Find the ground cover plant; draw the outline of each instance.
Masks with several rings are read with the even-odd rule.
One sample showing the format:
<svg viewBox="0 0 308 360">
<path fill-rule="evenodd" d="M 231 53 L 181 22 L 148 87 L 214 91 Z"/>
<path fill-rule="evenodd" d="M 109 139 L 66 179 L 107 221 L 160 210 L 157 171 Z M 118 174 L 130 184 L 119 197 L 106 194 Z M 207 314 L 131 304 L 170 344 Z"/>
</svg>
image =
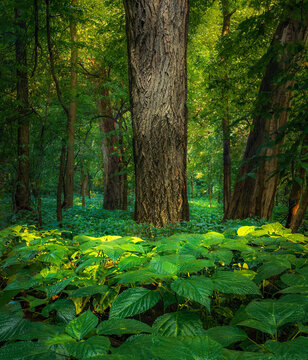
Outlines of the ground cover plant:
<svg viewBox="0 0 308 360">
<path fill-rule="evenodd" d="M 224 232 L 211 231 L 204 234 L 193 234 L 181 233 L 152 240 L 145 240 L 137 237 L 109 235 L 97 237 L 80 234 L 74 236 L 67 230 L 38 230 L 31 226 L 14 225 L 1 231 L 1 248 L 0 353 L 0 359 L 131 359 L 304 359 L 308 357 L 307 321 L 308 317 L 308 281 L 307 240 L 303 234 L 293 234 L 278 223 L 257 226 L 235 226 L 226 228 Z"/>
</svg>

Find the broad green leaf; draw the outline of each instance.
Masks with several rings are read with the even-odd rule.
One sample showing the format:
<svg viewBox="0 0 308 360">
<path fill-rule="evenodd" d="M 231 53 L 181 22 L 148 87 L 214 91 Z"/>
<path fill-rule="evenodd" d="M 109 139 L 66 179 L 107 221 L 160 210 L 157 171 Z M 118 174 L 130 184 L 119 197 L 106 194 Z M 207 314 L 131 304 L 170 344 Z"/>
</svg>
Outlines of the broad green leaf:
<svg viewBox="0 0 308 360">
<path fill-rule="evenodd" d="M 28 341 L 26 342 L 22 341 L 20 342 L 12 343 L 4 345 L 0 349 L 0 359 L 7 360 L 21 360 L 32 359 L 30 360 L 37 359 L 45 359 L 45 355 L 50 351 L 44 344 L 37 342 L 32 342 Z"/>
<path fill-rule="evenodd" d="M 224 235 L 220 233 L 216 232 L 209 232 L 203 236 L 203 240 L 202 242 L 205 247 L 208 247 L 222 243 L 225 239 Z"/>
<path fill-rule="evenodd" d="M 179 273 L 195 273 L 200 271 L 208 267 L 214 267 L 215 265 L 213 261 L 212 260 L 202 259 L 198 259 L 188 262 L 184 263 L 181 265 L 180 266 Z"/>
<path fill-rule="evenodd" d="M 307 294 L 308 296 L 308 285 L 295 285 L 297 286 L 292 286 L 284 289 L 280 291 L 280 293 L 289 294 Z"/>
<path fill-rule="evenodd" d="M 70 294 L 70 296 L 76 298 L 90 296 L 97 294 L 104 294 L 108 291 L 109 287 L 106 285 L 94 285 L 92 286 L 88 286 L 80 288 L 74 291 Z"/>
<path fill-rule="evenodd" d="M 199 317 L 195 314 L 191 312 L 185 311 L 179 311 L 177 312 L 164 314 L 156 319 L 153 325 L 153 334 L 161 336 L 173 337 L 184 336 L 195 336 L 205 334 L 205 330 L 203 328 L 202 323 Z"/>
<path fill-rule="evenodd" d="M 69 342 L 65 344 L 65 348 L 69 354 L 75 358 L 82 360 L 92 359 L 98 356 L 100 357 L 108 352 L 110 347 L 110 342 L 107 337 L 99 336 L 93 336 L 88 339 L 75 342 Z"/>
<path fill-rule="evenodd" d="M 236 326 L 218 326 L 216 327 L 210 328 L 210 329 L 206 331 L 206 335 L 220 344 L 224 347 L 226 347 L 230 345 L 239 341 L 243 341 L 247 339 L 247 334 L 241 329 Z"/>
<path fill-rule="evenodd" d="M 10 340 L 11 339 L 15 339 L 20 334 L 25 333 L 27 324 L 27 320 L 23 319 L 23 313 L 20 304 L 16 302 L 17 303 L 11 303 L 4 306 L 0 309 L 0 341 Z"/>
<path fill-rule="evenodd" d="M 288 264 L 280 264 L 282 263 L 275 261 L 271 261 L 273 262 L 267 262 L 258 268 L 257 275 L 256 275 L 254 280 L 257 282 L 264 280 L 276 275 L 280 274 L 286 270 L 291 268 L 291 265 L 287 260 Z"/>
<path fill-rule="evenodd" d="M 199 276 L 195 276 L 187 279 L 179 279 L 171 283 L 171 289 L 177 293 L 177 294 L 182 296 L 192 301 L 195 301 L 203 305 L 210 311 L 210 300 L 209 296 L 211 296 L 213 291 L 213 285 L 212 281 L 208 278 L 203 277 Z"/>
<path fill-rule="evenodd" d="M 221 250 L 216 250 L 209 252 L 206 256 L 206 257 L 215 262 L 221 262 L 225 264 L 225 265 L 229 265 L 231 262 L 233 258 L 233 253 L 231 250 L 225 249 L 219 249 Z"/>
<path fill-rule="evenodd" d="M 138 256 L 131 256 L 123 258 L 119 261 L 118 266 L 119 271 L 129 270 L 130 269 L 137 266 L 141 266 L 145 261 L 146 259 L 143 258 Z"/>
<path fill-rule="evenodd" d="M 285 284 L 291 287 L 292 286 L 299 286 L 308 285 L 308 280 L 304 275 L 300 274 L 295 274 L 287 273 L 283 275 L 280 278 Z"/>
<path fill-rule="evenodd" d="M 274 341 L 270 340 L 265 343 L 264 346 L 267 350 L 271 352 L 280 360 L 301 360 L 308 359 L 308 338 L 304 337 L 299 337 L 291 341 L 283 342 Z"/>
<path fill-rule="evenodd" d="M 274 355 L 270 354 L 252 352 L 244 351 L 238 351 L 226 349 L 223 349 L 222 354 L 223 352 L 223 360 L 278 360 Z"/>
<path fill-rule="evenodd" d="M 258 322 L 263 325 L 264 331 L 268 332 L 269 334 L 273 335 L 277 329 L 285 324 L 290 323 L 295 323 L 302 320 L 305 315 L 303 308 L 299 305 L 292 304 L 288 303 L 279 302 L 276 300 L 264 300 L 262 301 L 254 301 L 249 304 L 245 309 L 250 319 L 241 322 L 237 325 L 242 325 L 247 326 L 254 327 L 262 331 L 258 323 L 255 323 L 250 320 L 254 320 Z"/>
<path fill-rule="evenodd" d="M 141 322 L 134 319 L 112 319 L 101 322 L 97 328 L 97 334 L 104 335 L 117 335 L 119 336 L 125 334 L 152 333 L 152 328 L 146 324 Z"/>
<path fill-rule="evenodd" d="M 78 340 L 83 339 L 89 332 L 95 328 L 98 322 L 98 318 L 89 310 L 84 313 L 70 322 L 66 327 L 66 331 L 69 335 Z"/>
<path fill-rule="evenodd" d="M 63 290 L 64 290 L 67 285 L 71 283 L 74 278 L 68 278 L 70 279 L 66 279 L 48 287 L 47 288 L 47 297 L 50 298 L 54 296 Z"/>
<path fill-rule="evenodd" d="M 160 298 L 159 293 L 148 289 L 139 287 L 131 288 L 126 290 L 119 294 L 111 306 L 109 315 L 109 319 L 130 317 L 143 312 L 151 308 L 156 305 Z"/>
<path fill-rule="evenodd" d="M 50 312 L 54 310 L 56 310 L 58 319 L 65 323 L 68 323 L 75 318 L 76 314 L 76 311 L 75 306 L 72 300 L 70 299 L 58 299 L 58 300 L 48 305 L 43 309 L 42 314 L 43 316 L 48 317 Z"/>
<path fill-rule="evenodd" d="M 219 271 L 214 274 L 211 278 L 213 282 L 214 289 L 219 291 L 223 293 L 228 293 L 242 295 L 250 294 L 254 294 L 261 295 L 260 291 L 255 283 L 247 278 L 247 277 L 238 273 L 227 271 Z"/>
<path fill-rule="evenodd" d="M 161 279 L 168 276 L 168 275 L 159 274 L 155 272 L 150 269 L 141 269 L 139 270 L 135 270 L 126 272 L 117 276 L 116 276 L 115 280 L 116 278 L 118 284 L 126 284 L 133 283 L 131 284 L 140 283 L 144 283 L 142 282 L 150 283 L 155 282 L 156 279 Z"/>
<path fill-rule="evenodd" d="M 238 237 L 239 236 L 245 236 L 249 234 L 254 232 L 256 228 L 255 226 L 243 226 L 241 227 L 237 230 Z"/>
</svg>

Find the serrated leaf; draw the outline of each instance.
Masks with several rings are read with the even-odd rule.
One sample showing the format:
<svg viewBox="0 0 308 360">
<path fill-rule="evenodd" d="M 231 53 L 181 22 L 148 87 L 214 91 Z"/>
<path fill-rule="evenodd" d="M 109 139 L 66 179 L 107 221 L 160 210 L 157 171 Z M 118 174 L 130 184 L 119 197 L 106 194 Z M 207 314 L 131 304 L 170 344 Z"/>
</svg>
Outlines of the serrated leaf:
<svg viewBox="0 0 308 360">
<path fill-rule="evenodd" d="M 270 340 L 265 343 L 264 346 L 267 350 L 271 352 L 281 360 L 291 360 L 289 359 L 299 360 L 308 359 L 308 338 L 304 337 L 299 337 L 291 341 L 283 342 L 274 341 Z"/>
<path fill-rule="evenodd" d="M 64 290 L 67 285 L 71 283 L 74 278 L 68 278 L 70 279 L 66 279 L 48 287 L 47 288 L 47 297 L 50 298 L 56 295 L 63 290 Z"/>
<path fill-rule="evenodd" d="M 39 359 L 43 359 L 45 354 L 49 352 L 48 348 L 41 343 L 37 342 L 31 342 L 29 341 L 25 342 L 21 341 L 21 342 L 12 343 L 5 345 L 0 348 L 0 359 L 7 360 L 22 360 L 31 359 L 31 360 L 35 358 Z"/>
<path fill-rule="evenodd" d="M 109 289 L 110 288 L 106 285 L 94 285 L 92 286 L 88 286 L 80 288 L 74 291 L 69 295 L 72 297 L 77 298 L 95 295 L 96 294 L 105 294 Z"/>
<path fill-rule="evenodd" d="M 141 266 L 145 261 L 145 259 L 141 257 L 133 256 L 129 256 L 131 257 L 126 257 L 120 260 L 118 264 L 118 270 L 121 271 L 128 270 L 132 268 L 137 266 Z"/>
<path fill-rule="evenodd" d="M 188 262 L 186 262 L 180 265 L 179 273 L 195 273 L 200 271 L 208 267 L 214 267 L 215 265 L 213 261 L 212 260 L 202 259 L 199 259 Z"/>
<path fill-rule="evenodd" d="M 143 312 L 151 308 L 156 305 L 160 298 L 159 293 L 148 289 L 139 287 L 130 288 L 119 294 L 111 306 L 109 315 L 109 319 L 130 317 Z"/>
<path fill-rule="evenodd" d="M 164 314 L 156 319 L 153 325 L 153 334 L 161 336 L 173 337 L 182 336 L 195 336 L 205 334 L 205 330 L 203 328 L 202 323 L 199 317 L 195 314 L 191 312 L 185 311 L 179 311 L 177 312 Z"/>
<path fill-rule="evenodd" d="M 88 339 L 77 342 L 70 342 L 65 344 L 65 348 L 70 355 L 78 359 L 83 360 L 92 359 L 97 356 L 101 357 L 101 356 L 105 354 L 109 351 L 110 343 L 109 339 L 107 337 L 99 336 L 93 336 Z"/>
<path fill-rule="evenodd" d="M 210 300 L 209 296 L 211 296 L 213 289 L 213 284 L 211 280 L 207 278 L 203 278 L 200 276 L 193 277 L 186 279 L 179 279 L 171 283 L 171 289 L 179 295 L 192 301 L 195 301 L 203 305 L 210 311 Z"/>
<path fill-rule="evenodd" d="M 68 299 L 58 299 L 58 300 L 48 305 L 43 309 L 42 314 L 43 316 L 48 317 L 50 312 L 54 310 L 56 310 L 57 314 L 57 316 L 62 322 L 67 323 L 74 319 L 76 315 L 76 311 L 75 306 L 72 300 Z"/>
<path fill-rule="evenodd" d="M 84 338 L 89 332 L 95 328 L 98 322 L 98 318 L 89 310 L 84 313 L 70 322 L 66 327 L 65 329 L 68 334 L 74 338 L 78 340 L 80 340 Z"/>
<path fill-rule="evenodd" d="M 206 331 L 207 336 L 214 340 L 220 344 L 224 347 L 226 347 L 230 345 L 239 341 L 243 341 L 247 339 L 247 334 L 241 329 L 236 326 L 219 326 L 211 328 L 210 329 Z"/>
<path fill-rule="evenodd" d="M 214 289 L 219 291 L 223 293 L 228 293 L 241 295 L 252 294 L 256 294 L 261 295 L 260 291 L 256 284 L 245 276 L 238 273 L 227 271 L 219 271 L 214 274 L 211 278 L 213 282 Z"/>
<path fill-rule="evenodd" d="M 119 336 L 125 334 L 131 334 L 148 333 L 152 333 L 152 328 L 146 324 L 141 322 L 134 319 L 112 319 L 101 322 L 97 328 L 97 334 L 106 335 L 117 335 Z"/>
<path fill-rule="evenodd" d="M 10 340 L 11 339 L 15 339 L 19 334 L 24 333 L 26 328 L 27 322 L 23 317 L 23 313 L 21 310 L 20 304 L 16 302 L 17 303 L 12 303 L 8 304 L 1 308 L 0 313 L 0 341 Z"/>
<path fill-rule="evenodd" d="M 279 262 L 275 261 L 271 261 L 273 262 L 267 262 L 262 265 L 258 268 L 257 275 L 256 275 L 254 280 L 257 282 L 264 280 L 276 275 L 280 274 L 286 270 L 291 268 L 291 265 L 288 261 L 288 264 L 283 264 Z"/>
</svg>

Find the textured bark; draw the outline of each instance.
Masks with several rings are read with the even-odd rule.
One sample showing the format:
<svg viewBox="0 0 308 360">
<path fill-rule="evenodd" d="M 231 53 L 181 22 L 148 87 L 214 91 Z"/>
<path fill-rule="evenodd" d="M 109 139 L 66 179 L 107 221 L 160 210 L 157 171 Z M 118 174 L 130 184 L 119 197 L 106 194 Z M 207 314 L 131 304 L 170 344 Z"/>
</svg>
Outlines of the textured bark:
<svg viewBox="0 0 308 360">
<path fill-rule="evenodd" d="M 272 57 L 266 68 L 265 74 L 261 83 L 259 95 L 263 104 L 253 122 L 253 128 L 250 132 L 245 151 L 230 205 L 224 218 L 229 219 L 244 218 L 256 216 L 263 217 L 269 219 L 272 213 L 278 180 L 278 174 L 274 174 L 278 167 L 278 154 L 280 150 L 281 143 L 277 143 L 273 146 L 260 151 L 261 147 L 269 141 L 275 141 L 279 128 L 287 122 L 288 116 L 288 107 L 290 102 L 292 81 L 287 81 L 279 84 L 275 84 L 275 80 L 278 74 L 287 71 L 287 67 L 290 62 L 285 60 L 296 56 L 290 52 L 290 47 L 287 46 L 281 56 Z M 302 42 L 307 40 L 307 17 L 303 22 L 298 19 L 289 18 L 279 24 L 275 32 L 272 42 L 272 47 L 278 41 L 283 45 L 287 45 L 294 42 Z M 250 174 L 255 172 L 255 178 Z"/>
<path fill-rule="evenodd" d="M 15 43 L 17 85 L 18 119 L 18 131 L 17 148 L 18 156 L 17 179 L 17 183 L 15 197 L 16 210 L 31 210 L 30 205 L 30 191 L 29 174 L 30 170 L 29 155 L 29 141 L 30 127 L 29 117 L 30 113 L 29 110 L 28 87 L 27 60 L 26 37 L 26 22 L 20 18 L 20 10 L 16 8 L 15 11 L 15 20 L 17 28 L 17 39 Z"/>
<path fill-rule="evenodd" d="M 140 223 L 146 222 L 158 226 L 165 226 L 169 221 L 189 220 L 186 177 L 187 139 L 187 110 L 186 106 L 187 90 L 186 57 L 189 5 L 189 0 L 157 0 L 153 1 L 143 0 L 124 0 L 126 15 L 126 25 L 129 61 L 129 78 L 131 109 L 133 124 L 133 142 L 135 166 L 135 190 L 136 194 L 135 207 L 135 220 Z"/>
<path fill-rule="evenodd" d="M 291 223 L 294 223 L 296 215 L 300 207 L 300 203 L 301 197 L 305 189 L 306 169 L 300 165 L 295 174 L 295 180 L 294 178 L 290 194 L 289 201 L 289 208 L 288 215 L 286 223 L 287 228 L 291 227 Z M 307 157 L 308 136 L 306 136 L 304 140 L 301 152 L 301 157 L 302 161 L 306 163 L 308 162 Z"/>
<path fill-rule="evenodd" d="M 109 210 L 119 209 L 121 205 L 121 184 L 119 172 L 120 172 L 119 161 L 119 148 L 118 139 L 116 135 L 115 121 L 112 116 L 111 107 L 109 99 L 109 93 L 107 89 L 100 89 L 101 93 L 101 97 L 97 102 L 97 109 L 99 117 L 99 124 L 102 140 L 101 144 L 102 146 L 102 154 L 104 162 L 104 197 L 103 208 Z"/>
<path fill-rule="evenodd" d="M 76 14 L 74 14 L 73 19 L 70 23 L 70 38 L 72 43 L 71 52 L 71 79 L 70 83 L 71 89 L 71 98 L 68 111 L 67 126 L 66 132 L 67 134 L 67 151 L 66 158 L 65 181 L 65 187 L 64 208 L 69 208 L 73 206 L 74 186 L 74 155 L 75 133 L 76 112 L 77 108 L 76 99 L 77 77 L 77 62 L 78 58 L 77 39 Z M 72 6 L 77 6 L 77 0 L 72 0 Z"/>
</svg>

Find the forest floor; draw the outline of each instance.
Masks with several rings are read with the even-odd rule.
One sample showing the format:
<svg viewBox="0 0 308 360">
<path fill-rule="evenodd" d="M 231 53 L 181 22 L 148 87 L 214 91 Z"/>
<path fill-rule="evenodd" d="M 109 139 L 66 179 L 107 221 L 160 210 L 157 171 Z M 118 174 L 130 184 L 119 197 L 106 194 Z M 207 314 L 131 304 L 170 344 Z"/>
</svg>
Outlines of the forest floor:
<svg viewBox="0 0 308 360">
<path fill-rule="evenodd" d="M 115 235 L 122 236 L 137 236 L 146 239 L 157 239 L 161 237 L 170 236 L 176 233 L 205 233 L 211 231 L 223 232 L 225 229 L 243 226 L 256 226 L 268 223 L 278 222 L 284 225 L 286 220 L 287 210 L 286 206 L 275 206 L 274 210 L 273 217 L 269 222 L 264 219 L 231 220 L 222 224 L 223 212 L 222 204 L 215 202 L 210 203 L 206 198 L 197 198 L 189 202 L 190 208 L 190 221 L 177 224 L 171 224 L 163 229 L 153 227 L 147 224 L 136 224 L 133 219 L 134 211 L 132 202 L 126 211 L 121 210 L 109 211 L 102 208 L 103 199 L 101 195 L 96 195 L 90 199 L 86 198 L 86 207 L 82 207 L 81 198 L 77 196 L 74 199 L 74 208 L 63 211 L 63 230 L 71 231 L 75 235 L 80 233 L 91 236 Z M 8 199 L 0 199 L 0 229 L 14 224 L 37 225 L 37 220 L 36 213 L 22 213 L 16 214 L 12 213 Z M 51 197 L 42 197 L 42 210 L 43 230 L 54 229 L 59 227 L 56 218 L 56 200 Z M 308 231 L 307 220 L 298 231 L 307 235 Z"/>
</svg>

